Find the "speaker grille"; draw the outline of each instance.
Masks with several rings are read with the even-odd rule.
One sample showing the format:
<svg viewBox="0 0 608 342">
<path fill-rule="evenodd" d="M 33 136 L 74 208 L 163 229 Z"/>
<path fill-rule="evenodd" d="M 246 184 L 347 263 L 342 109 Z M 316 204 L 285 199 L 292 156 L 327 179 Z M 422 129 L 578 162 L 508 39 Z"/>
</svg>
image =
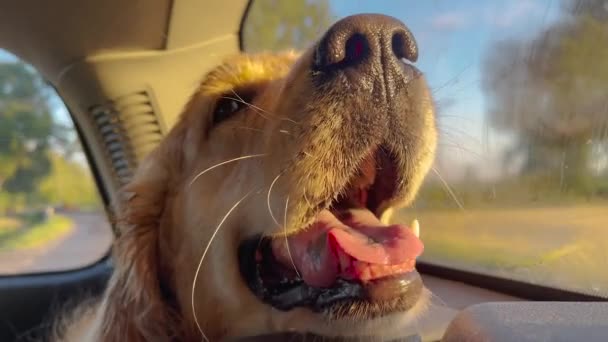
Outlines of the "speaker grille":
<svg viewBox="0 0 608 342">
<path fill-rule="evenodd" d="M 131 178 L 137 166 L 145 156 L 159 144 L 164 134 L 164 128 L 156 113 L 154 103 L 148 91 L 140 91 L 124 95 L 100 104 L 92 106 L 89 111 L 99 134 L 99 138 L 106 153 L 106 157 L 113 170 L 114 176 L 121 186 L 127 183 Z"/>
</svg>

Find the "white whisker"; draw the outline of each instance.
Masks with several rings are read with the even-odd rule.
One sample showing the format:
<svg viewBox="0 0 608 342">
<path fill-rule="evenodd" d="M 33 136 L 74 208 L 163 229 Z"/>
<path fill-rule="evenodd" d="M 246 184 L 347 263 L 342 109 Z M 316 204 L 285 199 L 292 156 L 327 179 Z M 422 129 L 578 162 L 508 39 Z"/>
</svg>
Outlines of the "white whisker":
<svg viewBox="0 0 608 342">
<path fill-rule="evenodd" d="M 266 156 L 266 154 L 254 154 L 252 155 L 248 155 L 239 157 L 222 162 L 212 166 L 204 170 L 196 175 L 190 182 L 188 186 L 190 187 L 197 179 L 207 172 L 220 166 L 233 162 L 241 160 L 254 158 Z"/>
<path fill-rule="evenodd" d="M 303 193 L 303 196 L 309 207 L 312 208 L 312 205 L 307 196 L 306 193 Z"/>
<path fill-rule="evenodd" d="M 285 238 L 286 248 L 294 270 L 299 278 L 301 278 L 299 271 L 298 271 L 291 253 L 288 239 L 287 228 L 287 215 L 289 199 L 289 196 L 287 196 L 285 205 L 284 218 L 284 225 Z"/>
<path fill-rule="evenodd" d="M 266 134 L 270 133 L 269 131 L 268 133 L 262 129 L 253 128 L 249 127 L 239 126 L 235 126 L 237 127 L 226 127 L 234 130 L 238 129 L 247 130 L 253 131 Z M 295 136 L 288 131 L 283 129 L 280 130 L 278 130 L 279 133 L 293 137 Z"/>
<path fill-rule="evenodd" d="M 464 207 L 455 194 L 452 190 L 451 188 L 435 167 L 432 167 L 432 169 L 444 186 L 446 190 L 461 210 L 464 210 Z"/>
<path fill-rule="evenodd" d="M 194 320 L 203 338 L 203 340 L 209 342 L 209 340 L 206 336 L 202 329 L 197 317 L 195 306 L 195 292 L 197 280 L 205 257 L 210 247 L 212 242 L 219 231 L 220 228 L 232 212 L 236 209 L 238 205 L 250 195 L 254 191 L 250 191 L 232 206 L 219 223 L 210 238 L 204 250 L 196 270 L 192 285 L 191 302 L 193 312 Z"/>
<path fill-rule="evenodd" d="M 254 128 L 241 126 L 236 126 L 238 127 L 228 127 L 226 128 L 236 129 L 240 129 L 253 131 L 263 133 L 265 133 L 265 131 L 261 129 Z"/>
<path fill-rule="evenodd" d="M 430 298 L 431 300 L 435 299 L 439 302 L 439 306 L 448 307 L 449 307 L 445 301 L 439 296 L 438 295 L 431 292 L 430 293 Z"/>
<path fill-rule="evenodd" d="M 244 100 L 232 89 L 231 90 L 231 91 L 241 102 L 242 103 L 249 106 L 257 111 L 260 111 L 268 115 L 277 117 L 273 114 L 251 103 L 249 103 Z M 288 118 L 280 118 L 278 119 L 288 121 L 294 124 L 299 125 L 300 123 Z M 264 117 L 267 119 L 269 118 Z"/>
<path fill-rule="evenodd" d="M 267 195 L 267 204 L 270 216 L 277 226 L 280 227 L 280 224 L 273 214 L 271 207 L 270 201 L 271 193 L 273 187 L 278 180 L 282 174 L 282 172 L 280 172 L 272 182 L 269 188 Z"/>
<path fill-rule="evenodd" d="M 231 100 L 236 101 L 254 109 L 255 112 L 263 118 L 267 120 L 271 120 L 272 119 L 262 114 L 266 112 L 262 110 L 257 108 L 253 105 L 245 101 L 237 94 L 236 94 L 233 89 L 232 92 L 238 97 L 236 98 L 235 98 L 227 96 L 223 96 L 222 98 Z"/>
</svg>

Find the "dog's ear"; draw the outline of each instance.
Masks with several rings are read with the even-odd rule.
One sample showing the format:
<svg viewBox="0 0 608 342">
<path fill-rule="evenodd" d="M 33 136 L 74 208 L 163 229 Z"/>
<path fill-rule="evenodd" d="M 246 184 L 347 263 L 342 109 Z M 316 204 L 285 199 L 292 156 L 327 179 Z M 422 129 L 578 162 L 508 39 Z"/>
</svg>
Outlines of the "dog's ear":
<svg viewBox="0 0 608 342">
<path fill-rule="evenodd" d="M 163 214 L 169 189 L 179 175 L 182 163 L 183 149 L 186 136 L 186 124 L 178 124 L 163 141 L 141 164 L 131 182 L 125 186 L 121 193 L 119 202 L 116 207 L 116 223 L 119 231 L 119 235 L 113 247 L 115 269 L 100 307 L 101 322 L 99 328 L 99 341 L 149 341 L 170 340 L 170 336 L 179 334 L 174 330 L 179 326 L 172 306 L 169 302 L 163 287 L 159 256 L 159 240 L 160 230 L 159 223 Z"/>
</svg>

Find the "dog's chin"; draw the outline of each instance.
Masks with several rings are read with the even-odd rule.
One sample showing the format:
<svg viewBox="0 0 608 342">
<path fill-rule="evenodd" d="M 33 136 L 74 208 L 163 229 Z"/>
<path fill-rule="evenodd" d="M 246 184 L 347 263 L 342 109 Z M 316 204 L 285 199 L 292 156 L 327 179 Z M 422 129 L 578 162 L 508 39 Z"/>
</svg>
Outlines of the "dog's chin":
<svg viewBox="0 0 608 342">
<path fill-rule="evenodd" d="M 337 341 L 398 341 L 405 340 L 409 341 L 411 337 L 420 333 L 419 321 L 426 313 L 431 301 L 431 293 L 427 289 L 423 289 L 414 306 L 405 312 L 395 312 L 380 317 L 358 321 L 354 321 L 347 318 L 328 320 L 326 316 L 303 308 L 298 308 L 287 311 L 271 310 L 267 313 L 271 316 L 265 319 L 266 322 L 271 321 L 271 325 L 252 327 L 242 330 L 238 337 L 233 337 L 241 341 L 263 341 L 304 340 Z"/>
<path fill-rule="evenodd" d="M 305 322 L 302 326 L 292 330 L 301 333 L 310 333 L 325 337 L 333 337 L 337 338 L 350 337 L 355 338 L 352 340 L 365 340 L 366 337 L 376 341 L 379 337 L 383 340 L 393 340 L 408 337 L 419 333 L 418 321 L 426 312 L 429 306 L 431 299 L 431 294 L 429 290 L 422 288 L 420 294 L 416 299 L 413 306 L 407 310 L 403 311 L 397 311 L 378 317 L 355 321 L 347 317 L 339 319 L 328 321 L 327 317 L 308 312 L 306 314 L 294 315 L 291 321 L 295 321 L 298 316 Z"/>
<path fill-rule="evenodd" d="M 415 267 L 415 260 L 422 252 L 422 244 L 418 238 L 417 233 L 402 225 L 386 225 L 379 220 L 387 203 L 395 201 L 394 195 L 397 191 L 397 170 L 395 161 L 387 153 L 376 151 L 364 159 L 359 168 L 353 171 L 352 178 L 338 194 L 330 194 L 333 199 L 327 207 L 319 210 L 309 225 L 287 236 L 251 236 L 240 243 L 238 253 L 239 267 L 243 279 L 252 293 L 264 304 L 273 308 L 273 312 L 282 317 L 281 331 L 301 332 L 317 334 L 324 336 L 366 336 L 401 337 L 414 333 L 411 323 L 425 309 L 429 296 Z"/>
</svg>

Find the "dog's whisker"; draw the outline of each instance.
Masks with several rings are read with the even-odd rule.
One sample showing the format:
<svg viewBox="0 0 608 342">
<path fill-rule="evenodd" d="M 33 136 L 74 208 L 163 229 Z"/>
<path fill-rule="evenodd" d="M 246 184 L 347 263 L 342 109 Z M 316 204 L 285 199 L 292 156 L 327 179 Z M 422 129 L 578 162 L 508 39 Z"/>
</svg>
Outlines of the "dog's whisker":
<svg viewBox="0 0 608 342">
<path fill-rule="evenodd" d="M 241 103 L 248 106 L 256 111 L 256 113 L 265 119 L 268 120 L 274 119 L 279 120 L 290 122 L 294 124 L 300 125 L 300 123 L 291 119 L 287 118 L 281 118 L 257 106 L 247 102 L 239 98 L 235 98 L 229 97 L 224 96 L 223 98 L 228 99 L 230 99 Z M 262 114 L 263 113 L 270 116 L 271 117 L 268 117 Z"/>
<path fill-rule="evenodd" d="M 283 224 L 284 229 L 285 241 L 287 252 L 292 264 L 294 270 L 298 277 L 301 278 L 300 274 L 296 267 L 295 262 L 291 253 L 289 244 L 287 228 L 287 215 L 289 199 L 289 196 L 287 196 L 285 205 L 284 218 L 284 226 Z"/>
<path fill-rule="evenodd" d="M 437 87 L 436 87 L 431 90 L 434 95 L 436 94 L 445 88 L 457 83 L 458 83 L 460 78 L 464 75 L 467 70 L 471 68 L 473 64 L 472 63 L 467 65 L 454 75 L 442 84 Z"/>
<path fill-rule="evenodd" d="M 237 126 L 231 127 L 229 126 L 224 129 L 232 129 L 234 130 L 239 129 L 246 130 L 267 134 L 271 133 L 272 132 L 267 132 L 262 129 L 255 128 L 243 126 Z M 294 135 L 288 131 L 283 129 L 277 131 L 280 133 L 294 137 Z"/>
<path fill-rule="evenodd" d="M 484 155 L 483 155 L 465 147 L 460 144 L 456 143 L 442 142 L 438 142 L 438 146 L 455 149 L 462 153 L 467 153 L 470 155 L 480 159 L 485 159 Z"/>
<path fill-rule="evenodd" d="M 269 213 L 272 219 L 277 226 L 280 227 L 280 223 L 278 221 L 275 217 L 272 211 L 271 206 L 270 200 L 271 196 L 271 192 L 273 187 L 278 180 L 282 174 L 282 172 L 280 172 L 272 182 L 269 188 L 267 195 L 267 205 Z"/>
<path fill-rule="evenodd" d="M 469 133 L 461 129 L 456 128 L 452 126 L 447 126 L 438 124 L 437 128 L 441 135 L 454 137 L 458 140 L 463 140 L 467 139 L 471 142 L 479 146 L 483 145 L 480 139 Z"/>
<path fill-rule="evenodd" d="M 235 127 L 228 127 L 226 128 L 236 129 L 240 129 L 253 131 L 263 133 L 267 133 L 264 130 L 250 127 L 241 126 L 237 126 Z"/>
<path fill-rule="evenodd" d="M 223 224 L 233 211 L 237 208 L 239 204 L 247 198 L 253 191 L 250 191 L 233 205 L 221 220 L 212 234 L 204 250 L 200 260 L 197 266 L 193 280 L 191 298 L 191 302 L 193 313 L 193 317 L 198 329 L 202 336 L 203 340 L 209 342 L 209 340 L 205 334 L 198 320 L 196 312 L 195 303 L 195 293 L 197 280 L 205 257 L 213 241 L 220 229 Z"/>
<path fill-rule="evenodd" d="M 248 155 L 235 158 L 222 162 L 219 163 L 207 168 L 196 175 L 190 182 L 188 186 L 190 187 L 195 181 L 207 172 L 212 170 L 220 166 L 230 163 L 242 160 L 247 159 L 262 157 L 266 156 L 268 154 L 251 154 L 253 155 Z"/>
<path fill-rule="evenodd" d="M 245 104 L 258 111 L 260 111 L 268 115 L 276 117 L 276 115 L 265 110 L 244 100 L 232 89 L 232 93 L 240 99 Z M 300 123 L 295 121 L 288 118 L 280 118 L 278 119 L 286 121 L 299 125 Z"/>
<path fill-rule="evenodd" d="M 249 106 L 257 111 L 260 111 L 268 115 L 273 116 L 276 118 L 277 116 L 257 106 L 242 99 L 234 90 L 235 89 L 231 89 L 231 92 L 244 104 Z M 282 120 L 290 122 L 297 125 L 300 125 L 300 123 L 291 119 L 287 118 L 279 118 L 277 119 Z"/>
<path fill-rule="evenodd" d="M 235 93 L 235 95 L 239 98 L 236 98 L 228 96 L 222 96 L 222 98 L 230 100 L 236 101 L 254 109 L 258 115 L 267 120 L 271 120 L 272 119 L 262 114 L 264 111 L 259 110 L 256 108 L 251 104 L 243 100 Z M 234 94 L 234 90 L 232 90 L 233 92 Z"/>
<path fill-rule="evenodd" d="M 305 192 L 303 195 L 303 196 L 306 202 L 310 208 L 312 208 L 312 204 L 309 200 Z"/>
<path fill-rule="evenodd" d="M 461 210 L 465 210 L 464 207 L 455 194 L 447 182 L 441 175 L 437 169 L 433 166 L 432 168 L 431 166 L 432 171 L 436 174 L 448 193 L 452 198 L 457 205 Z"/>
<path fill-rule="evenodd" d="M 449 307 L 445 301 L 439 296 L 436 294 L 432 292 L 430 292 L 431 300 L 435 299 L 436 300 L 438 301 L 440 306 L 447 307 Z"/>
</svg>

